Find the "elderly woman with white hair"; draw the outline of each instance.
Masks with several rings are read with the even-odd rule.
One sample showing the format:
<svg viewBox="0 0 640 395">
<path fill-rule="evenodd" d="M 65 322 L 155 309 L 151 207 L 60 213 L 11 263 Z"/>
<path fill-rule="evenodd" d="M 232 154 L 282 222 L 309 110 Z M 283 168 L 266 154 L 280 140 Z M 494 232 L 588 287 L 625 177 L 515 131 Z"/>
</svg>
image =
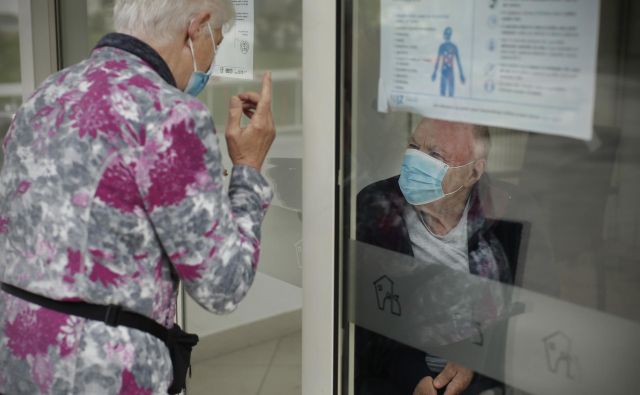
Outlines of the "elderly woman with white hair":
<svg viewBox="0 0 640 395">
<path fill-rule="evenodd" d="M 7 159 L 0 175 L 0 307 L 0 394 L 126 394 L 177 393 L 182 389 L 191 346 L 198 340 L 174 325 L 177 292 L 179 281 L 198 303 L 214 313 L 232 312 L 251 286 L 259 259 L 260 227 L 273 193 L 259 171 L 276 134 L 271 113 L 271 75 L 264 75 L 261 93 L 250 92 L 231 98 L 225 135 L 232 164 L 228 192 L 224 188 L 221 155 L 212 117 L 206 107 L 194 97 L 204 88 L 210 75 L 217 45 L 223 40 L 223 28 L 235 17 L 231 0 L 116 0 L 114 14 L 116 32 L 102 38 L 89 58 L 48 78 L 18 111 L 3 144 Z M 243 113 L 251 119 L 246 127 L 240 127 Z"/>
</svg>

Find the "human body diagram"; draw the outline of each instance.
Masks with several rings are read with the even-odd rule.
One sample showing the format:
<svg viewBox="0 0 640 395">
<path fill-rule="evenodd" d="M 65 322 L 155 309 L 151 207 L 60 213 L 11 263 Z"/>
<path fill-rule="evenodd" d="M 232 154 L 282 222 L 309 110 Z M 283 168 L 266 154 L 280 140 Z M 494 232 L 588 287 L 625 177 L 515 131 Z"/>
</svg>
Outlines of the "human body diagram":
<svg viewBox="0 0 640 395">
<path fill-rule="evenodd" d="M 455 73 L 454 58 L 459 71 L 461 84 L 465 84 L 465 79 L 463 69 L 460 60 L 458 46 L 451 42 L 451 38 L 453 31 L 452 27 L 447 27 L 444 31 L 444 42 L 440 45 L 434 71 L 432 75 L 432 82 L 437 80 L 439 67 L 440 69 L 440 95 L 452 97 L 455 96 Z"/>
</svg>

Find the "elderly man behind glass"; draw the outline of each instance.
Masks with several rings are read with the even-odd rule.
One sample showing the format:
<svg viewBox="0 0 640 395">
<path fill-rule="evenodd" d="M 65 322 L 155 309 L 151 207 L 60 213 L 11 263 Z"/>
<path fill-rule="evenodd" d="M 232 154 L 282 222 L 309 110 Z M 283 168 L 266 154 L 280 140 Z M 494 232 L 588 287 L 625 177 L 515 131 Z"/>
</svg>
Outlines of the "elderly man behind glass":
<svg viewBox="0 0 640 395">
<path fill-rule="evenodd" d="M 510 266 L 515 263 L 512 253 L 519 248 L 502 237 L 505 223 L 495 220 L 509 203 L 510 195 L 505 191 L 495 187 L 486 174 L 487 160 L 491 142 L 488 127 L 429 119 L 423 119 L 411 137 L 403 162 L 400 175 L 368 186 L 359 193 L 357 204 L 357 240 L 415 257 L 418 262 L 441 264 L 452 269 L 507 283 L 512 282 L 513 274 Z M 472 370 L 453 362 L 410 348 L 359 327 L 356 339 L 356 383 L 359 394 L 434 394 L 443 392 L 448 395 L 477 393 L 497 385 L 495 381 L 483 376 L 475 375 Z"/>
<path fill-rule="evenodd" d="M 271 110 L 271 75 L 265 75 L 261 93 L 248 92 L 231 98 L 226 129 L 226 138 L 232 165 L 228 193 L 224 188 L 221 154 L 213 120 L 206 106 L 194 97 L 203 90 L 211 74 L 216 50 L 223 38 L 222 28 L 234 19 L 232 0 L 116 0 L 114 14 L 116 32 L 103 37 L 88 59 L 48 78 L 18 111 L 5 140 L 6 160 L 0 178 L 0 279 L 4 293 L 0 291 L 0 394 L 155 394 L 180 391 L 180 375 L 174 368 L 183 365 L 168 351 L 173 339 L 191 338 L 173 332 L 178 285 L 181 281 L 190 295 L 207 310 L 219 313 L 231 312 L 246 295 L 254 279 L 259 258 L 261 224 L 273 193 L 259 170 L 276 135 Z M 251 118 L 246 127 L 240 127 L 243 113 Z"/>
</svg>

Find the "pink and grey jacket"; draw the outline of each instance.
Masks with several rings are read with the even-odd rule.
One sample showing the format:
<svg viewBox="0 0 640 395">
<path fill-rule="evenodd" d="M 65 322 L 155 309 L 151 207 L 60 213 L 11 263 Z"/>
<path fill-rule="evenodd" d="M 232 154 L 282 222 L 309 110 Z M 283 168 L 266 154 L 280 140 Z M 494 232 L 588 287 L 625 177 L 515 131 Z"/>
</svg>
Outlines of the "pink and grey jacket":
<svg viewBox="0 0 640 395">
<path fill-rule="evenodd" d="M 3 144 L 6 159 L 0 175 L 0 280 L 40 295 L 59 300 L 119 305 L 170 327 L 174 322 L 178 282 L 182 281 L 189 295 L 207 310 L 218 313 L 232 312 L 245 296 L 254 279 L 260 251 L 260 226 L 273 194 L 271 188 L 256 169 L 236 165 L 231 172 L 228 193 L 224 187 L 220 148 L 212 117 L 204 104 L 177 89 L 169 68 L 154 50 L 135 38 L 120 34 L 106 35 L 88 59 L 50 77 L 18 111 Z M 170 356 L 163 342 L 144 332 L 52 312 L 0 292 L 0 393 L 109 394 L 142 394 L 165 393 L 172 380 Z"/>
</svg>

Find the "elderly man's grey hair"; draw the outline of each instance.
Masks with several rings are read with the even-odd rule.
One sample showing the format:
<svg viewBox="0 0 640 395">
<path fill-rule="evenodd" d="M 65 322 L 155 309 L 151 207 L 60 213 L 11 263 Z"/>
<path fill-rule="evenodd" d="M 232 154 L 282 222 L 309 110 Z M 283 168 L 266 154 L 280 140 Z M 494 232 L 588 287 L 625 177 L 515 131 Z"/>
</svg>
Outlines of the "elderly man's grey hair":
<svg viewBox="0 0 640 395">
<path fill-rule="evenodd" d="M 491 137 L 489 127 L 482 125 L 474 125 L 473 134 L 475 140 L 477 144 L 474 150 L 475 158 L 482 159 L 487 159 L 491 148 Z"/>
<path fill-rule="evenodd" d="M 171 41 L 179 33 L 187 28 L 190 22 L 199 12 L 208 11 L 211 15 L 211 23 L 213 28 L 228 28 L 234 23 L 235 11 L 231 0 L 115 0 L 114 13 L 114 27 L 117 32 L 129 34 L 138 37 L 156 40 L 161 43 Z"/>
</svg>

